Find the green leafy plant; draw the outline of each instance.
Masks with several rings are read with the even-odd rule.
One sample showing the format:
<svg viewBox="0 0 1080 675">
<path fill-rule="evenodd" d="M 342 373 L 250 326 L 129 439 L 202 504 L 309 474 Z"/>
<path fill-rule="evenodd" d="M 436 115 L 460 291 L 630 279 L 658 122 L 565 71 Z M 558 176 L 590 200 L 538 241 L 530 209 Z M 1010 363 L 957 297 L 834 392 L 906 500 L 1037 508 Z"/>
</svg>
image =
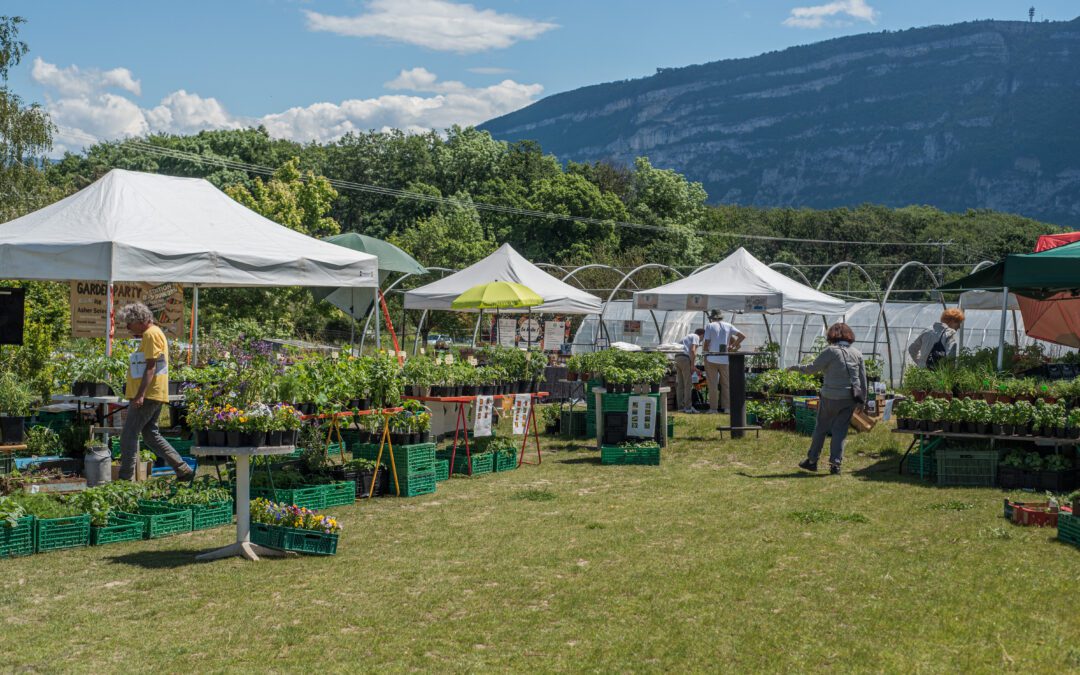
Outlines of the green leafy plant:
<svg viewBox="0 0 1080 675">
<path fill-rule="evenodd" d="M 16 526 L 21 518 L 29 515 L 21 503 L 11 498 L 4 496 L 0 496 L 0 526 L 11 528 Z"/>
<path fill-rule="evenodd" d="M 0 374 L 0 413 L 15 417 L 26 417 L 30 415 L 31 407 L 35 399 L 35 395 L 28 384 L 23 381 L 13 372 Z"/>
<path fill-rule="evenodd" d="M 29 453 L 34 456 L 49 456 L 58 454 L 63 450 L 63 446 L 61 438 L 57 432 L 48 427 L 34 425 L 27 432 L 25 442 Z"/>
</svg>

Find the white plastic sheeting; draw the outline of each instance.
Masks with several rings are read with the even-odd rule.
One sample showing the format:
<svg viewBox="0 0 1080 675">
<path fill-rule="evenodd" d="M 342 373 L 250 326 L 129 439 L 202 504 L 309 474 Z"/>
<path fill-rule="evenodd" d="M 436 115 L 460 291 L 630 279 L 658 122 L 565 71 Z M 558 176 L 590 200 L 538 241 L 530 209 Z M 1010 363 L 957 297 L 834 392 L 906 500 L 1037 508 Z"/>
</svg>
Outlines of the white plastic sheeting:
<svg viewBox="0 0 1080 675">
<path fill-rule="evenodd" d="M 815 338 L 825 335 L 826 323 L 845 320 L 856 334 L 856 346 L 867 355 L 874 353 L 874 333 L 879 311 L 878 303 L 853 303 L 846 315 L 786 317 L 781 338 L 779 317 L 757 314 L 726 313 L 724 317 L 748 336 L 744 346 L 748 351 L 760 347 L 769 339 L 782 342 L 785 363 L 795 363 L 812 348 Z M 703 312 L 690 312 L 634 310 L 631 301 L 615 301 L 608 304 L 604 312 L 604 330 L 601 336 L 612 342 L 629 342 L 648 349 L 663 343 L 677 342 L 693 329 L 704 326 Z M 877 329 L 877 353 L 885 362 L 884 378 L 889 379 L 891 365 L 892 382 L 899 384 L 903 369 L 910 363 L 906 348 L 922 332 L 938 320 L 943 308 L 940 303 L 887 303 L 884 320 Z M 967 310 L 962 337 L 964 348 L 998 347 L 1000 338 L 1000 310 Z M 1006 326 L 1006 342 L 1023 346 L 1039 342 L 1051 357 L 1074 350 L 1025 336 L 1022 315 L 1017 311 L 1008 311 Z M 599 317 L 594 315 L 586 318 L 574 337 L 574 352 L 589 351 L 595 342 Z M 627 334 L 626 328 L 636 328 L 636 324 L 626 325 L 627 321 L 640 322 L 640 334 Z"/>
</svg>

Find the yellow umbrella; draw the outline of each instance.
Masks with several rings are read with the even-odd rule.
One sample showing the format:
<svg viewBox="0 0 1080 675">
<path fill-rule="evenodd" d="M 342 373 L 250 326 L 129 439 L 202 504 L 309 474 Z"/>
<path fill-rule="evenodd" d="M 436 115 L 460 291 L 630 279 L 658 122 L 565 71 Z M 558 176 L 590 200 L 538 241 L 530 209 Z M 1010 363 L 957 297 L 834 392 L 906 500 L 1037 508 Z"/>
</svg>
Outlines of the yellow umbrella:
<svg viewBox="0 0 1080 675">
<path fill-rule="evenodd" d="M 514 282 L 498 281 L 493 281 L 470 288 L 451 302 L 452 309 L 481 309 L 481 316 L 484 309 L 496 309 L 496 317 L 500 308 L 530 308 L 544 303 L 543 299 L 528 287 Z M 531 347 L 531 334 L 529 347 Z"/>
</svg>

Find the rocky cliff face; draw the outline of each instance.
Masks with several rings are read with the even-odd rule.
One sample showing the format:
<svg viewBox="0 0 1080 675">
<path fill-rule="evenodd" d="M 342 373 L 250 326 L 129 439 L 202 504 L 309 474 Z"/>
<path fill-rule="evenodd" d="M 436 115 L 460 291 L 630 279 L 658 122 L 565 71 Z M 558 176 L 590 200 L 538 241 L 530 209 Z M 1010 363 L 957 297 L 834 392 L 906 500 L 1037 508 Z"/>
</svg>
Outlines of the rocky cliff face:
<svg viewBox="0 0 1080 675">
<path fill-rule="evenodd" d="M 636 156 L 647 155 L 654 165 L 677 170 L 704 184 L 713 202 L 774 206 L 830 207 L 870 202 L 896 206 L 926 204 L 952 211 L 989 207 L 1075 227 L 1080 226 L 1080 18 L 1067 23 L 979 22 L 843 38 L 754 57 L 661 71 L 645 79 L 598 85 L 556 95 L 482 125 L 498 139 L 533 139 L 563 160 L 631 163 Z"/>
</svg>

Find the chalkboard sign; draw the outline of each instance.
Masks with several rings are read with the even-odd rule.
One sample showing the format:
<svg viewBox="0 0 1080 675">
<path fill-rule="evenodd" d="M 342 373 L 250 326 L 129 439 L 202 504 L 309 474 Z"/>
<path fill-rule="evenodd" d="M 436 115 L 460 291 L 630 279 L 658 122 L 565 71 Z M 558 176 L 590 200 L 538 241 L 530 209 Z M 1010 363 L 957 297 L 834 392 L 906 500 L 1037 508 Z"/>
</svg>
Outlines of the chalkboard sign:
<svg viewBox="0 0 1080 675">
<path fill-rule="evenodd" d="M 24 320 L 25 314 L 24 306 L 25 300 L 25 288 L 0 288 L 0 344 L 23 345 Z"/>
</svg>

